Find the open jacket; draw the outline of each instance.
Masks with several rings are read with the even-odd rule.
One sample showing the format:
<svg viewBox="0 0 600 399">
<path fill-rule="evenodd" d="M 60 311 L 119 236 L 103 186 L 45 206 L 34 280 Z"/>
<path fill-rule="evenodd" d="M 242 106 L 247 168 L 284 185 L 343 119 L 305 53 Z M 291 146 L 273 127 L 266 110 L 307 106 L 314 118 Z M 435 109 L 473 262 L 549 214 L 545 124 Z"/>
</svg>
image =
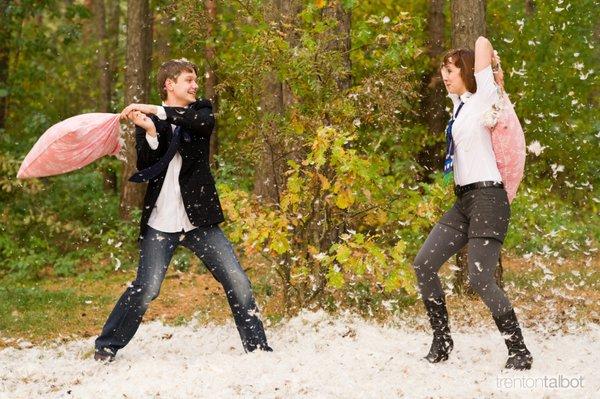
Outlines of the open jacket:
<svg viewBox="0 0 600 399">
<path fill-rule="evenodd" d="M 192 224 L 197 227 L 220 223 L 224 220 L 223 213 L 215 186 L 215 181 L 210 171 L 209 160 L 209 148 L 210 138 L 215 122 L 211 102 L 207 100 L 198 100 L 185 108 L 164 106 L 167 118 L 163 121 L 155 115 L 150 116 L 155 125 L 159 144 L 156 150 L 151 149 L 146 139 L 146 130 L 136 125 L 137 170 L 142 170 L 154 164 L 167 152 L 172 136 L 172 125 L 180 126 L 181 143 L 178 151 L 182 158 L 182 165 L 179 177 L 181 192 L 186 212 Z M 166 173 L 166 168 L 157 177 L 149 181 L 145 195 L 140 224 L 140 238 L 144 235 L 147 229 L 147 224 L 162 187 Z"/>
</svg>

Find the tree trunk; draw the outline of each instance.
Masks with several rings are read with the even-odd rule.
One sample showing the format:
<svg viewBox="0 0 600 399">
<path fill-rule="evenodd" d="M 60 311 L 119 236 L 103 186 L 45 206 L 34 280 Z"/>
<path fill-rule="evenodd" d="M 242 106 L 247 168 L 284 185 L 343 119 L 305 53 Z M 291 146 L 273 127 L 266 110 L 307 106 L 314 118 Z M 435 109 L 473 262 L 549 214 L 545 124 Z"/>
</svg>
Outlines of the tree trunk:
<svg viewBox="0 0 600 399">
<path fill-rule="evenodd" d="M 276 72 L 272 71 L 266 75 L 262 82 L 263 90 L 260 103 L 266 122 L 262 130 L 260 162 L 256 169 L 254 181 L 254 194 L 260 198 L 264 203 L 278 204 L 280 200 L 280 194 L 285 181 L 286 159 L 286 150 L 288 149 L 278 128 L 276 119 L 284 113 L 286 107 L 293 102 L 293 97 L 289 88 L 285 83 L 278 80 Z M 295 33 L 291 27 L 296 25 L 295 20 L 301 8 L 297 0 L 271 0 L 265 12 L 265 19 L 270 23 L 275 23 L 279 25 L 279 30 L 286 33 L 288 41 L 293 45 L 296 40 Z"/>
<path fill-rule="evenodd" d="M 99 70 L 99 89 L 100 91 L 97 106 L 99 112 L 109 112 L 110 108 L 112 85 L 112 81 L 109 68 L 108 55 L 107 30 L 106 27 L 106 10 L 104 0 L 92 0 L 92 9 L 94 16 L 94 22 L 96 37 L 98 45 L 97 60 L 97 66 Z"/>
<path fill-rule="evenodd" d="M 473 49 L 476 39 L 480 36 L 486 36 L 486 0 L 453 0 L 451 5 L 452 17 L 452 48 L 468 48 Z M 468 259 L 467 248 L 465 247 L 459 251 L 456 257 L 456 261 L 458 270 L 455 274 L 454 289 L 457 293 L 463 293 L 474 295 L 474 291 L 468 285 Z M 498 267 L 495 274 L 496 280 L 499 286 L 503 286 L 502 280 L 503 268 L 500 254 Z"/>
<path fill-rule="evenodd" d="M 149 93 L 149 75 L 151 66 L 152 26 L 152 16 L 148 0 L 129 0 L 127 12 L 127 39 L 125 85 L 125 104 L 129 104 L 134 102 L 143 103 L 148 101 Z M 136 170 L 136 157 L 134 127 L 129 123 L 125 129 L 126 161 L 123 166 L 120 209 L 122 217 L 127 219 L 131 218 L 131 211 L 142 206 L 145 185 L 132 183 L 127 180 Z"/>
<path fill-rule="evenodd" d="M 441 60 L 441 56 L 444 51 L 444 33 L 445 21 L 444 8 L 445 0 L 429 0 L 427 25 L 428 37 L 427 44 L 428 54 L 431 60 L 429 73 L 426 76 L 423 83 L 423 99 L 421 103 L 421 114 L 428 127 L 429 133 L 432 137 L 443 136 L 445 126 L 448 116 L 445 110 L 445 103 L 446 91 L 441 78 L 439 65 Z M 434 171 L 440 169 L 443 162 L 442 153 L 439 149 L 439 145 L 432 145 L 423 149 L 417 156 L 417 161 L 425 170 L 425 176 Z"/>
<path fill-rule="evenodd" d="M 452 20 L 452 48 L 474 48 L 474 44 L 478 36 L 485 36 L 486 32 L 486 0 L 453 0 L 451 4 Z"/>
<path fill-rule="evenodd" d="M 206 64 L 205 73 L 205 97 L 211 100 L 213 107 L 213 113 L 218 113 L 218 100 L 215 88 L 218 83 L 214 68 L 216 64 L 216 58 L 215 39 L 216 35 L 215 30 L 215 26 L 217 15 L 217 0 L 204 0 L 204 2 L 208 18 L 208 23 L 206 27 L 206 43 L 204 51 Z M 212 167 L 217 167 L 215 156 L 218 155 L 218 127 L 216 122 L 210 140 L 209 160 Z"/>
<path fill-rule="evenodd" d="M 5 128 L 5 119 L 7 114 L 7 110 L 9 91 L 9 62 L 11 42 L 11 24 L 10 17 L 6 10 L 9 5 L 9 0 L 0 0 L 0 5 L 2 13 L 0 17 L 0 129 Z"/>
<path fill-rule="evenodd" d="M 536 8 L 534 0 L 525 0 L 525 11 L 527 16 L 532 16 L 535 12 L 535 8 Z"/>
<path fill-rule="evenodd" d="M 351 44 L 350 28 L 351 26 L 351 11 L 344 8 L 340 1 L 332 1 L 323 10 L 322 15 L 326 18 L 331 18 L 337 21 L 336 27 L 333 33 L 335 40 L 330 40 L 327 44 L 326 49 L 337 52 L 342 56 L 343 72 L 336 80 L 339 91 L 346 91 L 351 87 L 352 83 L 350 54 Z"/>
<path fill-rule="evenodd" d="M 120 14 L 121 16 L 120 7 L 120 0 L 107 0 L 106 4 L 107 24 L 107 39 L 108 69 L 110 74 L 111 84 L 111 89 L 109 97 L 109 112 L 114 110 L 112 102 L 114 91 L 114 87 L 119 78 L 119 65 L 118 60 L 119 38 Z"/>
</svg>

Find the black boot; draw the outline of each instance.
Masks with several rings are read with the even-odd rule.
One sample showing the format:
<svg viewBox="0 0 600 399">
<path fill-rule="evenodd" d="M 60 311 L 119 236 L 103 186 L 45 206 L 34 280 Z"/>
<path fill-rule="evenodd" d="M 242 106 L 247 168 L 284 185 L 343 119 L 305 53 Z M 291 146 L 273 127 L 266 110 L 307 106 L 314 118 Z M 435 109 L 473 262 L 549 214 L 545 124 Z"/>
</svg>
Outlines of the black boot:
<svg viewBox="0 0 600 399">
<path fill-rule="evenodd" d="M 424 302 L 433 332 L 433 340 L 428 355 L 424 358 L 431 363 L 436 363 L 447 360 L 449 355 L 453 348 L 453 341 L 450 335 L 448 316 L 444 298 L 432 298 L 428 299 L 425 299 Z"/>
<path fill-rule="evenodd" d="M 504 368 L 519 370 L 527 370 L 531 369 L 533 359 L 531 354 L 525 345 L 521 330 L 514 311 L 513 309 L 505 314 L 498 317 L 494 317 L 494 320 L 499 330 L 502 334 L 505 340 L 506 345 L 508 349 L 508 359 Z"/>
</svg>

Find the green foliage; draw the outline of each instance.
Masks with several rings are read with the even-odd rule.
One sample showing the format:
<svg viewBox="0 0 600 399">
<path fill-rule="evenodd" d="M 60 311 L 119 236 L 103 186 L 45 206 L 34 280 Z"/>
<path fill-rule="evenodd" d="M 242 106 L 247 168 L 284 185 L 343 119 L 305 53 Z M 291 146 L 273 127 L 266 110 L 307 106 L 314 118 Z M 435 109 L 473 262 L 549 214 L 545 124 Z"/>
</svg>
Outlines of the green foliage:
<svg viewBox="0 0 600 399">
<path fill-rule="evenodd" d="M 600 167 L 600 159 L 597 155 L 600 122 L 598 110 L 598 79 L 597 62 L 599 55 L 597 37 L 596 0 L 583 0 L 575 2 L 536 2 L 533 14 L 527 16 L 523 1 L 490 1 L 488 6 L 489 14 L 488 22 L 494 45 L 502 58 L 507 88 L 525 130 L 528 144 L 537 140 L 544 149 L 540 155 L 529 154 L 526 177 L 529 186 L 543 186 L 578 206 L 588 206 L 590 195 L 598 199 L 598 171 Z M 553 185 L 545 184 L 546 180 L 552 181 Z"/>
<path fill-rule="evenodd" d="M 123 221 L 118 216 L 118 197 L 115 193 L 103 191 L 102 178 L 93 165 L 68 175 L 42 179 L 16 180 L 17 169 L 20 163 L 7 153 L 0 153 L 0 201 L 2 208 L 0 234 L 0 276 L 10 273 L 25 278 L 35 278 L 47 273 L 59 276 L 72 275 L 82 268 L 96 268 L 101 261 L 104 265 L 109 259 L 112 267 L 130 267 L 136 257 L 136 247 L 133 238 L 137 236 L 137 223 Z"/>
<path fill-rule="evenodd" d="M 185 56 L 205 68 L 204 45 L 213 44 L 217 55 L 213 65 L 218 78 L 219 190 L 226 211 L 228 236 L 248 255 L 263 256 L 277 278 L 260 283 L 267 295 L 282 291 L 289 306 L 353 306 L 369 315 L 392 301 L 400 305 L 415 297 L 410 263 L 432 226 L 453 202 L 452 189 L 437 172 L 426 182 L 416 180 L 424 174 L 417 157 L 425 147 L 438 143 L 442 149 L 443 134 L 429 134 L 419 114 L 423 78 L 436 63 L 425 54 L 427 0 L 344 1 L 342 5 L 352 12 L 350 71 L 344 55 L 330 45 L 338 38 L 335 20 L 322 12 L 328 1 L 303 2 L 299 15 L 283 22 L 273 21 L 272 3 L 258 0 L 220 2 L 213 38 L 207 35 L 208 18 L 202 2 L 186 0 L 173 4 L 157 1 L 156 21 L 170 21 L 157 27 L 175 57 Z M 98 91 L 95 53 L 100 43 L 90 43 L 91 12 L 81 4 L 23 1 L 10 5 L 10 70 L 8 86 L 0 88 L 0 97 L 9 97 L 9 112 L 0 140 L 0 274 L 29 278 L 72 275 L 88 269 L 104 271 L 135 266 L 138 213 L 130 223 L 119 219 L 117 192 L 103 190 L 102 171 L 120 171 L 117 160 L 104 160 L 77 172 L 51 178 L 21 181 L 14 180 L 20 161 L 42 132 L 52 124 L 72 115 L 94 110 Z M 527 143 L 540 142 L 541 154 L 528 153 L 526 179 L 512 207 L 512 220 L 504 248 L 514 253 L 562 256 L 593 254 L 598 243 L 598 148 L 597 72 L 593 66 L 598 57 L 594 21 L 595 2 L 537 2 L 534 14 L 526 15 L 523 0 L 488 1 L 488 33 L 502 58 L 507 88 L 525 128 Z M 278 205 L 264 205 L 251 194 L 264 143 L 275 133 L 286 150 L 285 179 Z M 276 77 L 286 97 L 286 108 L 280 112 L 270 107 L 265 81 Z M 193 270 L 195 259 L 186 252 L 177 252 L 173 263 L 178 270 Z M 115 106 L 121 102 L 121 81 L 116 86 Z M 124 45 L 116 53 L 123 67 Z M 155 54 L 155 63 L 163 61 L 163 54 Z M 158 102 L 155 87 L 150 98 Z"/>
</svg>

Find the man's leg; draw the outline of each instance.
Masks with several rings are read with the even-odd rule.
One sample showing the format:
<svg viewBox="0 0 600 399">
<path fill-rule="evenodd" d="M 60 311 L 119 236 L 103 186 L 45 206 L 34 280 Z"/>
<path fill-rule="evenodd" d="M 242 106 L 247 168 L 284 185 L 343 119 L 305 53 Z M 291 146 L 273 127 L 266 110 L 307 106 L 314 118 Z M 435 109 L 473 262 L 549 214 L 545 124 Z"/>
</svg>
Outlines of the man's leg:
<svg viewBox="0 0 600 399">
<path fill-rule="evenodd" d="M 212 274 L 223 286 L 239 333 L 245 350 L 252 351 L 258 348 L 264 350 L 272 350 L 268 345 L 262 322 L 259 317 L 259 311 L 252 292 L 250 281 L 239 263 L 232 246 L 218 225 L 207 227 L 201 227 L 187 233 L 182 244 L 194 252 L 203 262 Z"/>
<path fill-rule="evenodd" d="M 144 314 L 150 302 L 157 297 L 171 259 L 179 241 L 179 233 L 163 233 L 149 227 L 140 244 L 140 260 L 135 281 L 131 283 L 119 300 L 110 315 L 103 328 L 102 332 L 95 342 L 96 352 L 102 355 L 114 356 L 118 350 L 124 347 L 131 339 L 137 330 Z"/>
</svg>

